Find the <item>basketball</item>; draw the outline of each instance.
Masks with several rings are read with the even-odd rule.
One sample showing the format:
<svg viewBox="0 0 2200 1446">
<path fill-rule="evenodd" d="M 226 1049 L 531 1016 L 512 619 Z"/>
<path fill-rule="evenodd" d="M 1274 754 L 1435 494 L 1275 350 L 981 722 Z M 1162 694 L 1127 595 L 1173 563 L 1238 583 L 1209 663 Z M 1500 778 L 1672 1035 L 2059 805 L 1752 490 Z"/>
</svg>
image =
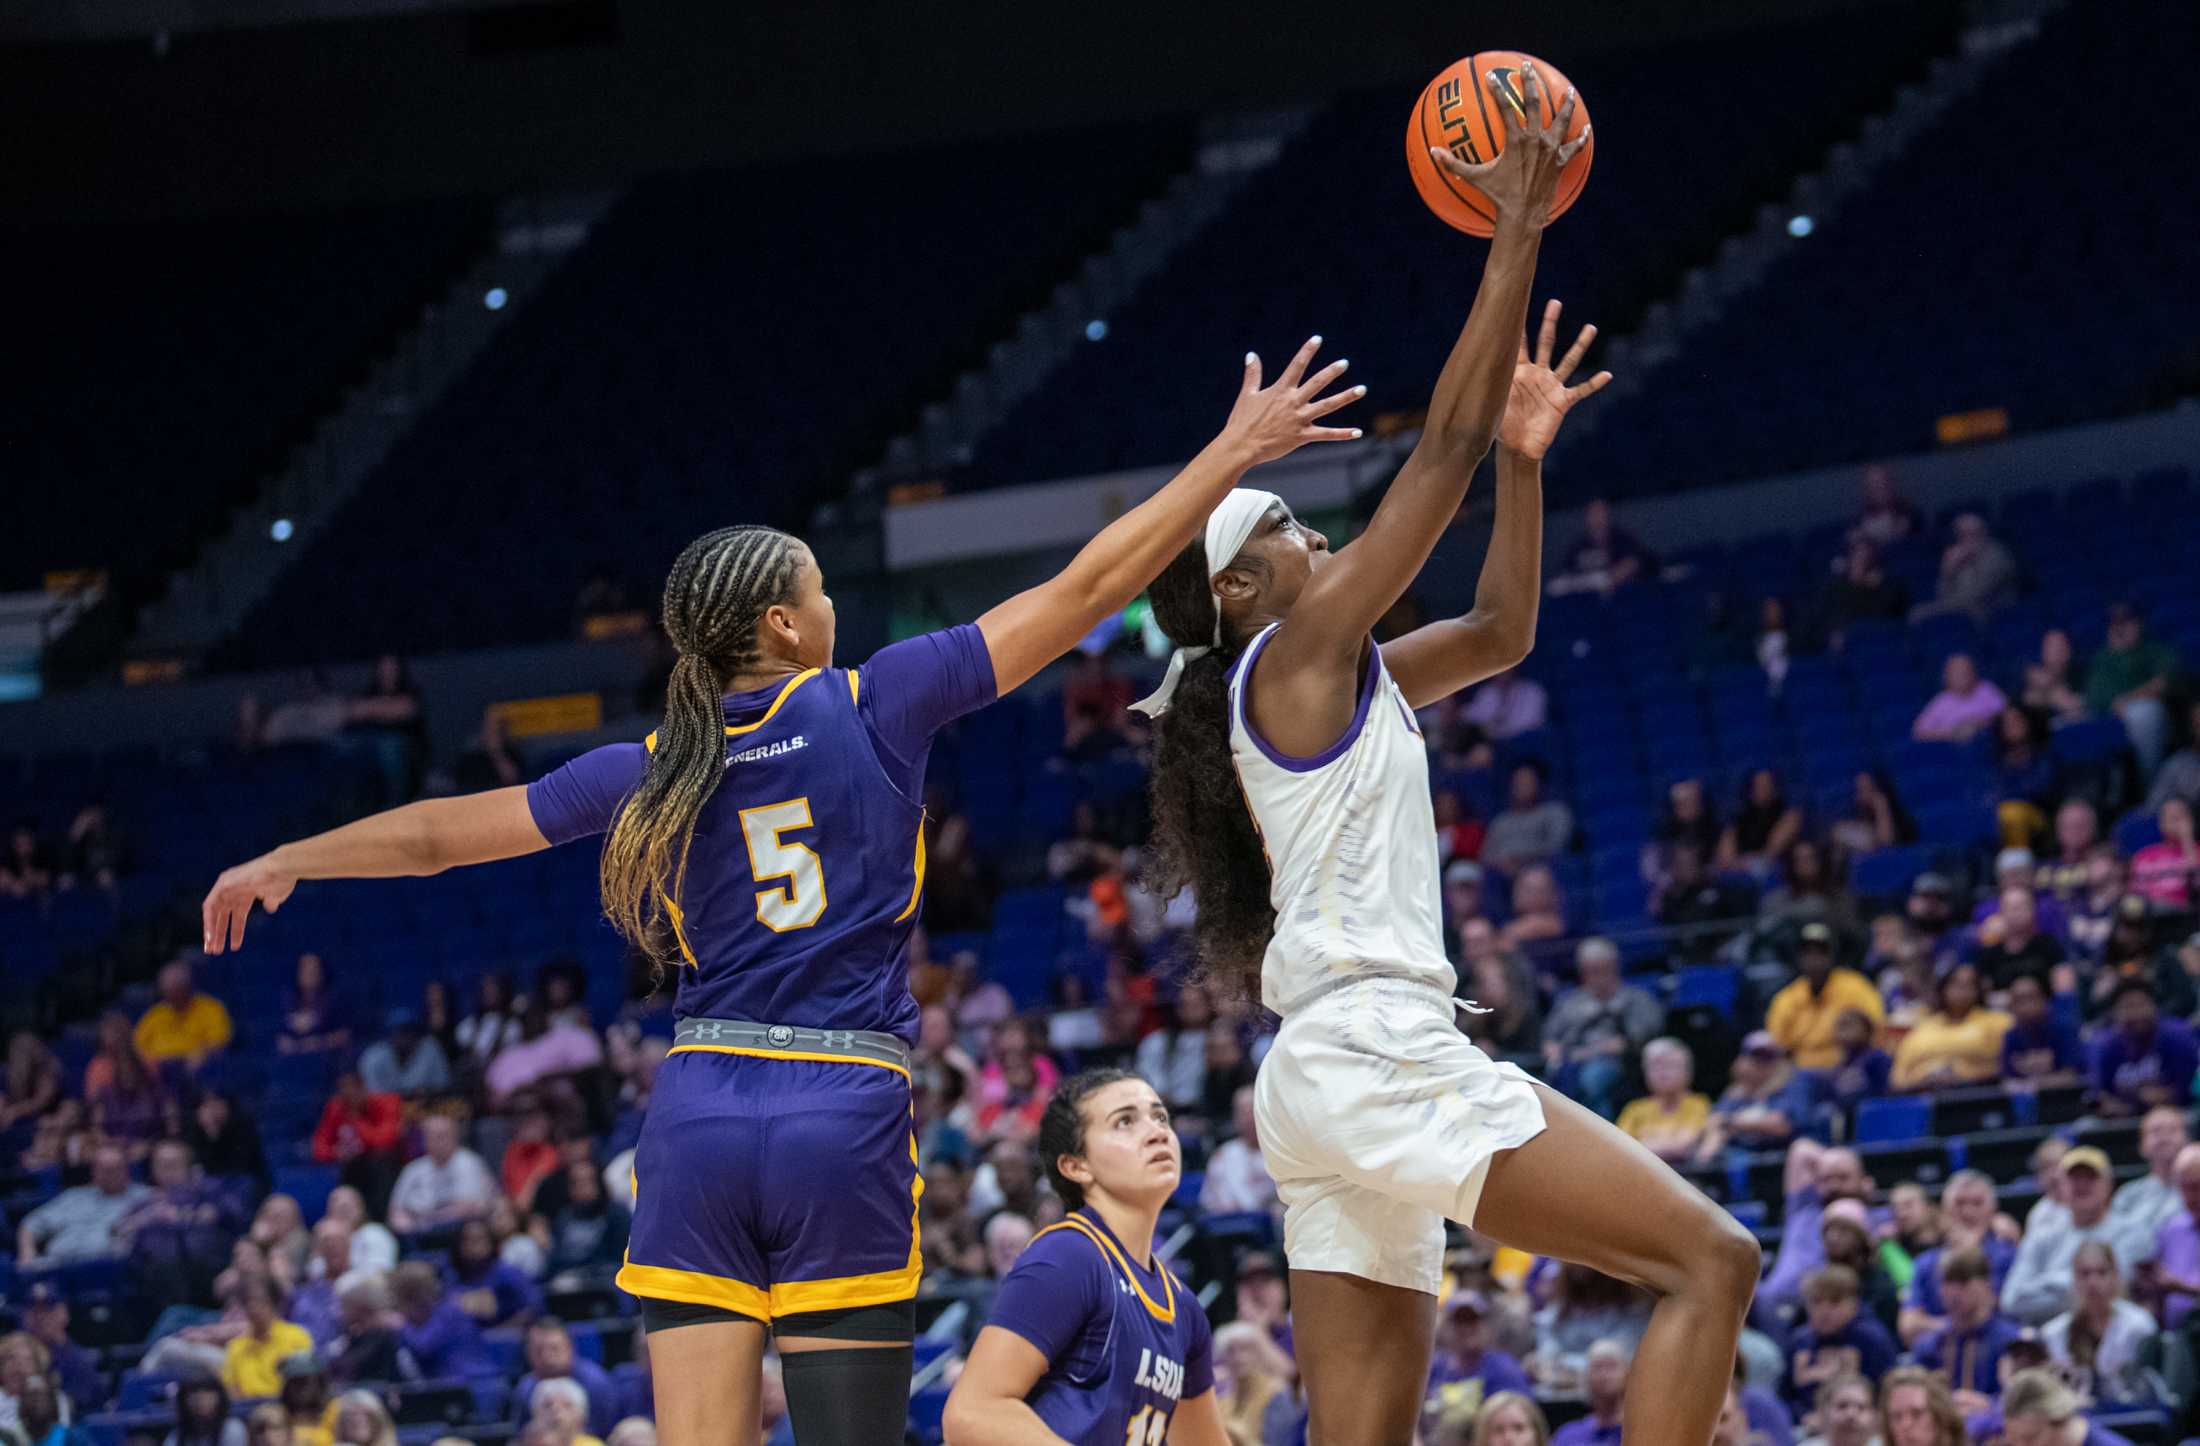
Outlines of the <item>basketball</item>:
<svg viewBox="0 0 2200 1446">
<path fill-rule="evenodd" d="M 1549 62 L 1514 51 L 1494 50 L 1472 54 L 1441 71 L 1420 93 L 1408 121 L 1405 142 L 1410 172 L 1421 199 L 1446 224 L 1474 236 L 1489 237 L 1494 233 L 1495 206 L 1477 187 L 1443 169 L 1429 154 L 1430 146 L 1442 146 L 1473 165 L 1492 160 L 1504 149 L 1505 125 L 1485 79 L 1494 71 L 1505 96 L 1537 129 L 1552 123 L 1571 83 Z M 1592 135 L 1562 171 L 1548 217 L 1554 221 L 1574 203 L 1585 185 L 1596 146 Z M 1528 111 L 1521 95 L 1521 67 L 1533 63 L 1541 88 L 1534 111 Z M 1564 139 L 1578 138 L 1590 123 L 1585 100 L 1577 94 L 1574 114 Z"/>
</svg>

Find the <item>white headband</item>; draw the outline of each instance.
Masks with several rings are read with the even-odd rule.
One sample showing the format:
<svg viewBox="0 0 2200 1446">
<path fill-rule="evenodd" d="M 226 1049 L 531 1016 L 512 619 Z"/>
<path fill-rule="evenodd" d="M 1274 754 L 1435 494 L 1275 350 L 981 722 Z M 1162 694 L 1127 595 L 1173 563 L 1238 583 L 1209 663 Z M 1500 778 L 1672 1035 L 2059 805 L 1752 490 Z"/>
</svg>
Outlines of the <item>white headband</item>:
<svg viewBox="0 0 2200 1446">
<path fill-rule="evenodd" d="M 1258 489 L 1238 488 L 1228 493 L 1206 521 L 1204 545 L 1209 581 L 1229 566 L 1270 509 L 1282 501 L 1275 493 Z M 1216 624 L 1210 645 L 1177 648 L 1172 654 L 1160 684 L 1154 692 L 1130 706 L 1133 710 L 1156 718 L 1166 713 L 1188 663 L 1209 653 L 1223 641 L 1220 602 L 1215 600 Z"/>
</svg>

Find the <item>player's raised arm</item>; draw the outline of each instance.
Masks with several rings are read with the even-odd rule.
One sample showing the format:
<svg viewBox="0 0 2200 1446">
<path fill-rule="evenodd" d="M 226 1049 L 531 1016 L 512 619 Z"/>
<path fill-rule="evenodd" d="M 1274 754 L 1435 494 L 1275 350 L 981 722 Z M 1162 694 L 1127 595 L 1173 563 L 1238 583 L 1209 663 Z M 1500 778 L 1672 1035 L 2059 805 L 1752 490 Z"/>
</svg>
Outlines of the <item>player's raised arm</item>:
<svg viewBox="0 0 2200 1446">
<path fill-rule="evenodd" d="M 1307 718 L 1312 730 L 1333 738 L 1351 712 L 1351 685 L 1367 633 L 1410 584 L 1455 514 L 1504 414 L 1542 231 L 1559 174 L 1589 133 L 1571 142 L 1562 140 L 1574 114 L 1571 90 L 1549 127 L 1532 130 L 1494 77 L 1487 81 L 1507 127 L 1506 146 L 1495 161 L 1475 167 L 1439 150 L 1437 162 L 1476 185 L 1495 204 L 1498 214 L 1491 249 L 1471 311 L 1436 383 L 1422 436 L 1362 534 L 1317 571 L 1264 653 L 1276 674 L 1301 681 L 1291 698 L 1276 700 L 1281 710 Z M 1531 65 L 1522 69 L 1522 97 L 1540 114 L 1541 82 Z M 1318 715 L 1333 711 L 1331 695 L 1343 700 L 1344 714 L 1332 729 Z"/>
<path fill-rule="evenodd" d="M 1274 384 L 1263 389 L 1260 359 L 1248 352 L 1240 392 L 1222 432 L 1163 488 L 1105 528 L 1055 577 L 996 606 L 977 620 L 993 662 L 997 692 L 1006 694 L 1074 646 L 1100 622 L 1128 605 L 1205 524 L 1207 516 L 1250 467 L 1285 456 L 1309 442 L 1357 439 L 1360 429 L 1321 425 L 1321 419 L 1363 396 L 1364 386 L 1324 395 L 1349 364 L 1341 359 L 1308 376 L 1307 369 L 1322 341 L 1318 336 L 1306 341 Z"/>
<path fill-rule="evenodd" d="M 222 872 L 202 904 L 203 948 L 211 955 L 242 944 L 246 921 L 255 902 L 273 914 L 301 880 L 432 875 L 455 866 L 485 862 L 532 853 L 550 846 L 529 809 L 527 787 L 515 786 L 467 796 L 417 801 L 277 848 L 257 858 Z"/>
<path fill-rule="evenodd" d="M 1570 408 L 1608 383 L 1611 373 L 1600 371 L 1571 388 L 1567 384 L 1596 332 L 1587 326 L 1554 367 L 1551 358 L 1562 304 L 1554 299 L 1546 305 L 1533 357 L 1523 343 L 1515 363 L 1506 410 L 1498 432 L 1496 525 L 1479 579 L 1473 609 L 1464 616 L 1434 622 L 1382 646 L 1384 664 L 1415 709 L 1521 662 L 1533 646 L 1541 588 L 1542 514 L 1541 461 Z"/>
</svg>

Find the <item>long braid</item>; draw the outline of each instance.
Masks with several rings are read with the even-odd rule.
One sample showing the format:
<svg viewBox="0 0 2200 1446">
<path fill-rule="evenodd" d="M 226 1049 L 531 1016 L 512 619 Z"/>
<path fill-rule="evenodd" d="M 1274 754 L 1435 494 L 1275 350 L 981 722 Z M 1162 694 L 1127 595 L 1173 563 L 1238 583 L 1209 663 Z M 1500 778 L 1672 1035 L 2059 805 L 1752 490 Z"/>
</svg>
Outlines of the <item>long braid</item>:
<svg viewBox="0 0 2200 1446">
<path fill-rule="evenodd" d="M 1257 1001 L 1262 960 L 1274 927 L 1270 868 L 1231 757 L 1228 673 L 1245 640 L 1232 637 L 1226 623 L 1221 647 L 1187 665 L 1167 713 L 1158 722 L 1150 792 L 1154 823 L 1144 871 L 1146 886 L 1165 902 L 1190 886 L 1197 904 L 1194 936 L 1198 957 L 1197 978 L 1222 992 Z M 1215 634 L 1218 604 L 1211 587 L 1203 541 L 1195 540 L 1157 578 L 1150 591 L 1156 622 L 1179 646 L 1209 645 Z"/>
<path fill-rule="evenodd" d="M 661 969 L 675 958 L 667 905 L 680 897 L 696 823 L 726 770 L 722 699 L 729 680 L 759 656 L 757 630 L 766 608 L 790 601 L 799 565 L 799 542 L 787 533 L 764 527 L 731 527 L 704 534 L 682 551 L 669 573 L 663 604 L 664 628 L 678 653 L 668 688 L 665 713 L 641 781 L 621 806 L 605 843 L 599 872 L 604 912 L 622 933 Z"/>
</svg>

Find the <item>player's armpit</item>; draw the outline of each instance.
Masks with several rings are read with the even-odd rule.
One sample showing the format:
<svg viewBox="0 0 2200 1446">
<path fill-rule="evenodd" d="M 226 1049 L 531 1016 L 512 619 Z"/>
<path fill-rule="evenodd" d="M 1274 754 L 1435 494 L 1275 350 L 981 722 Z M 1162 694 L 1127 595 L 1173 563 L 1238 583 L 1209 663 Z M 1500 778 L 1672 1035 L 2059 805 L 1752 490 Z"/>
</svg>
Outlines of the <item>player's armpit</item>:
<svg viewBox="0 0 2200 1446">
<path fill-rule="evenodd" d="M 1047 1371 L 1047 1358 L 1020 1335 L 996 1325 L 982 1329 L 947 1403 L 942 1423 L 947 1446 L 1070 1446 L 1044 1424 L 1024 1399 Z"/>
<path fill-rule="evenodd" d="M 1215 1392 L 1211 1388 L 1199 1395 L 1181 1401 L 1172 1419 L 1166 1439 L 1168 1446 L 1231 1446 Z"/>
</svg>

